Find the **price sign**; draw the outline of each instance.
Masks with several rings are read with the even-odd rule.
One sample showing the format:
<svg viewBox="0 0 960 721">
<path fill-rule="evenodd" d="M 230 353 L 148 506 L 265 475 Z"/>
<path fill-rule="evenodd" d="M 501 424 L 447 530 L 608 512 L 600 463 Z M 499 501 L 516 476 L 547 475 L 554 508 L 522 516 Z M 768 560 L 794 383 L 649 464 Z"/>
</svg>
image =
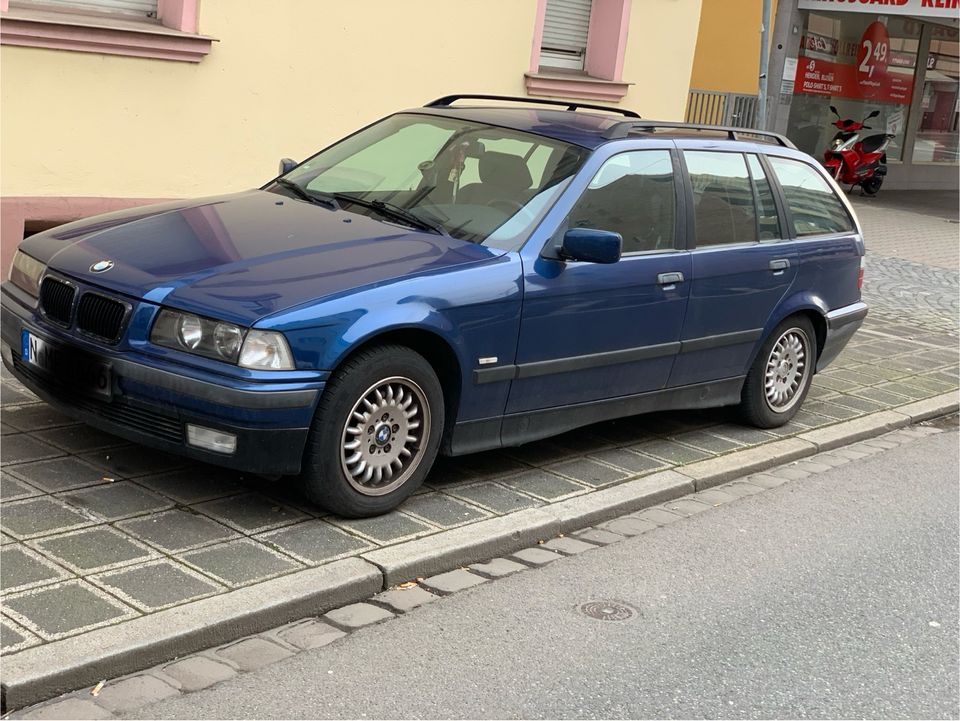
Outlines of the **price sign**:
<svg viewBox="0 0 960 721">
<path fill-rule="evenodd" d="M 880 94 L 881 88 L 887 81 L 887 69 L 890 57 L 890 41 L 886 26 L 880 22 L 873 22 L 865 30 L 861 39 L 856 61 L 858 82 L 865 97 L 873 97 Z"/>
</svg>

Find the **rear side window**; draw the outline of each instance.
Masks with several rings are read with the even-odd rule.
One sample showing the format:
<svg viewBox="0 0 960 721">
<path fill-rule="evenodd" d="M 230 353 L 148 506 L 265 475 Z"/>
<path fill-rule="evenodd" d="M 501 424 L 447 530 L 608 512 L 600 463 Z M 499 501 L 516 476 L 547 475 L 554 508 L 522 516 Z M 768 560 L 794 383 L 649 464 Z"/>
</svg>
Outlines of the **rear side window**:
<svg viewBox="0 0 960 721">
<path fill-rule="evenodd" d="M 676 197 L 672 159 L 668 150 L 644 150 L 619 154 L 608 159 L 597 172 L 569 215 L 569 227 L 581 227 L 618 232 L 623 238 L 623 253 L 674 249 Z"/>
<path fill-rule="evenodd" d="M 686 151 L 684 155 L 693 190 L 696 243 L 697 247 L 758 242 L 757 214 L 754 203 L 754 192 L 745 159 L 742 154 L 710 151 Z"/>
<path fill-rule="evenodd" d="M 828 183 L 815 169 L 800 161 L 772 156 L 767 157 L 782 187 L 792 218 L 794 231 L 797 237 L 848 232 L 854 229 L 853 223 L 843 204 Z"/>
</svg>

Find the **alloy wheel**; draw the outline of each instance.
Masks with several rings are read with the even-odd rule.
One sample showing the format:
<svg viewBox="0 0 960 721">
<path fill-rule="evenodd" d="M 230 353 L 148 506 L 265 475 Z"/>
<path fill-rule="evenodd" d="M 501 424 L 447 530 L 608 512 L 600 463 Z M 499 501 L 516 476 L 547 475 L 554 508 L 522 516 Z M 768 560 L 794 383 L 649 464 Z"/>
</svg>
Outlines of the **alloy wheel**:
<svg viewBox="0 0 960 721">
<path fill-rule="evenodd" d="M 808 367 L 810 343 L 808 337 L 801 329 L 793 327 L 786 330 L 774 344 L 767 361 L 765 371 L 764 395 L 767 406 L 776 413 L 782 413 L 791 409 L 800 399 Z"/>
</svg>

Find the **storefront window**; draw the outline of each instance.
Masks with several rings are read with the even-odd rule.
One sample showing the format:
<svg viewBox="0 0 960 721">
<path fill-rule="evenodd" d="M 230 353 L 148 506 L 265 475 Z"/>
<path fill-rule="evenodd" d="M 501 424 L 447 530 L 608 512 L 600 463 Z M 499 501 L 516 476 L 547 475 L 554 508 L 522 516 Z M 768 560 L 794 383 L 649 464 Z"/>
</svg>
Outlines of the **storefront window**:
<svg viewBox="0 0 960 721">
<path fill-rule="evenodd" d="M 957 54 L 960 49 L 960 31 L 956 28 L 933 25 L 929 56 L 926 65 L 920 110 L 920 119 L 913 152 L 913 163 L 958 163 L 958 111 L 960 107 L 960 59 Z"/>
<path fill-rule="evenodd" d="M 895 136 L 888 147 L 887 155 L 890 160 L 901 160 L 907 121 L 913 91 L 916 60 L 919 49 L 921 24 L 909 18 L 863 13 L 822 13 L 810 12 L 803 32 L 787 134 L 800 149 L 815 156 L 820 156 L 837 130 L 832 124 L 836 119 L 829 108 L 835 106 L 843 118 L 861 120 L 876 109 L 881 114 L 867 122 L 870 128 L 863 131 L 863 138 L 875 133 L 889 133 Z"/>
</svg>

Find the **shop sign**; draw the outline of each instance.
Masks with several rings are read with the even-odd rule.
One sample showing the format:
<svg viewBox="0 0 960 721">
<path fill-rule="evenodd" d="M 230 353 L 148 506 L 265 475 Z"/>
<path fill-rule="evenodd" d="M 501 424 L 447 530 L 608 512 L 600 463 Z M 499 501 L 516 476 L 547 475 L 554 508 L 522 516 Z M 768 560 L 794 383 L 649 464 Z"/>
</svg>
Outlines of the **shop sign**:
<svg viewBox="0 0 960 721">
<path fill-rule="evenodd" d="M 872 13 L 892 15 L 911 15 L 923 17 L 955 19 L 960 5 L 960 0 L 799 0 L 798 9 Z"/>
<path fill-rule="evenodd" d="M 886 72 L 881 76 L 876 75 L 867 82 L 862 82 L 864 76 L 858 66 L 811 58 L 801 58 L 794 86 L 794 93 L 798 93 L 849 98 L 857 100 L 874 100 L 881 102 L 909 105 L 912 95 L 912 75 L 903 75 L 893 72 Z"/>
</svg>

